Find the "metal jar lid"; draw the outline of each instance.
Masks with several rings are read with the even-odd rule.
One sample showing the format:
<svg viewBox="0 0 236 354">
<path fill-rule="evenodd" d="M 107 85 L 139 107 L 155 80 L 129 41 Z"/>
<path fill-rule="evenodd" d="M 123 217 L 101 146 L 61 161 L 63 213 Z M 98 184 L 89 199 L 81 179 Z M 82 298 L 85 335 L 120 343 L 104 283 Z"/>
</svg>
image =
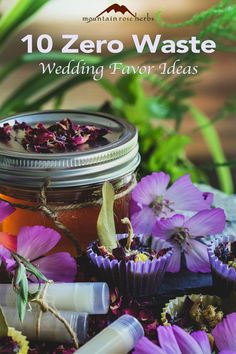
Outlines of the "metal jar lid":
<svg viewBox="0 0 236 354">
<path fill-rule="evenodd" d="M 93 184 L 102 183 L 107 180 L 113 180 L 135 171 L 140 161 L 140 156 L 138 152 L 138 133 L 135 127 L 124 120 L 120 119 L 104 114 L 79 112 L 77 111 L 63 111 L 46 111 L 23 114 L 6 118 L 0 121 L 0 128 L 5 123 L 9 123 L 12 127 L 16 120 L 20 123 L 25 122 L 30 125 L 34 126 L 38 123 L 42 123 L 47 126 L 66 118 L 81 125 L 92 125 L 103 128 L 108 128 L 109 132 L 103 140 L 94 147 L 90 147 L 86 144 L 79 150 L 71 152 L 55 153 L 50 154 L 46 153 L 28 152 L 19 144 L 15 143 L 13 138 L 8 143 L 0 142 L 0 184 L 12 186 L 20 186 L 24 187 L 37 188 L 41 186 L 44 179 L 49 177 L 51 181 L 51 187 L 58 188 L 72 187 Z"/>
</svg>

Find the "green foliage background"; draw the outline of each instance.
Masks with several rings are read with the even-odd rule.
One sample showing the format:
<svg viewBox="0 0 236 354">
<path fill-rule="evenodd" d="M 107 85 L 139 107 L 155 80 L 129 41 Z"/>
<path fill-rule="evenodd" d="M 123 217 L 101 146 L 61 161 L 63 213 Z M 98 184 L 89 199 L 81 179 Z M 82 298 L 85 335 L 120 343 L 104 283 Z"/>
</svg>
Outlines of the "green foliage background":
<svg viewBox="0 0 236 354">
<path fill-rule="evenodd" d="M 196 107 L 192 106 L 190 98 L 195 94 L 195 85 L 188 76 L 165 76 L 151 75 L 145 76 L 130 75 L 119 78 L 115 84 L 106 79 L 94 83 L 102 86 L 104 90 L 110 93 L 112 99 L 101 107 L 89 107 L 90 110 L 99 110 L 121 116 L 127 119 L 139 128 L 140 138 L 140 148 L 142 156 L 141 175 L 160 170 L 166 170 L 174 180 L 185 173 L 190 173 L 195 182 L 207 181 L 207 171 L 199 170 L 186 156 L 186 147 L 191 141 L 191 137 L 178 133 L 186 113 L 190 114 L 197 124 L 206 142 L 212 157 L 213 163 L 211 167 L 216 169 L 221 189 L 228 193 L 233 193 L 233 183 L 230 169 L 235 167 L 235 161 L 226 161 L 220 141 L 214 125 L 220 120 L 225 119 L 236 112 L 236 103 L 235 97 L 230 97 L 215 118 L 211 120 Z M 50 101 L 54 101 L 54 108 L 60 108 L 66 93 L 72 88 L 92 79 L 90 75 L 77 76 L 66 79 L 54 74 L 47 74 L 43 75 L 36 73 L 21 83 L 20 87 L 8 96 L 0 107 L 0 118 L 10 114 L 43 109 L 45 104 Z M 207 10 L 196 14 L 185 22 L 176 24 L 167 24 L 161 19 L 161 14 L 157 14 L 156 19 L 159 25 L 170 27 L 185 27 L 197 24 L 200 28 L 197 38 L 202 40 L 212 38 L 217 42 L 217 50 L 235 52 L 236 28 L 236 5 L 234 0 L 222 0 Z M 72 59 L 77 61 L 84 59 L 88 65 L 105 66 L 116 61 L 123 61 L 136 55 L 135 50 L 131 49 L 119 54 L 106 57 L 91 55 L 67 55 L 56 51 L 48 54 L 36 53 L 22 55 L 7 63 L 0 70 L 0 90 L 2 82 L 18 69 L 33 62 L 49 61 L 67 64 Z M 17 0 L 12 8 L 0 18 L 0 56 L 4 50 L 5 44 L 9 39 L 13 31 L 17 31 L 25 22 L 50 0 Z M 181 63 L 187 65 L 198 65 L 204 70 L 211 65 L 204 55 L 195 55 L 190 52 L 181 56 Z M 145 84 L 152 87 L 153 95 L 146 95 Z M 170 66 L 179 57 L 173 54 L 168 59 Z M 168 128 L 166 122 L 170 120 L 174 122 L 174 129 Z"/>
</svg>

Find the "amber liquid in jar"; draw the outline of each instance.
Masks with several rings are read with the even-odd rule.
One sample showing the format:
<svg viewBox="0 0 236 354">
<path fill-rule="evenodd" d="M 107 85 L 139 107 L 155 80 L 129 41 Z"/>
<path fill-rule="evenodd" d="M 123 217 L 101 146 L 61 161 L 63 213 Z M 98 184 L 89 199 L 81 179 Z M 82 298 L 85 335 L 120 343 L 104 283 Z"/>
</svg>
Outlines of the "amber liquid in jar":
<svg viewBox="0 0 236 354">
<path fill-rule="evenodd" d="M 60 208 L 57 212 L 60 221 L 73 233 L 82 249 L 85 251 L 88 244 L 97 239 L 97 233 L 96 229 L 97 221 L 101 205 L 101 194 L 102 184 L 65 189 L 52 189 L 49 187 L 47 191 L 47 197 L 48 205 L 53 208 Z M 17 235 L 21 227 L 26 226 L 30 226 L 41 225 L 46 227 L 50 227 L 58 231 L 62 237 L 59 243 L 53 250 L 53 252 L 69 252 L 76 257 L 76 249 L 72 242 L 59 230 L 56 229 L 54 222 L 40 211 L 36 212 L 19 208 L 16 208 L 16 211 L 4 220 L 2 224 L 2 231 L 15 235 Z M 118 180 L 112 182 L 115 191 L 116 197 L 114 205 L 114 210 L 117 233 L 125 232 L 125 226 L 121 223 L 121 219 L 129 215 L 129 206 L 132 188 L 134 187 L 136 180 L 134 174 L 122 177 Z M 13 203 L 17 203 L 22 205 L 37 206 L 39 202 L 38 199 L 38 191 L 9 187 L 1 188 L 1 198 Z M 72 208 L 67 209 L 68 205 Z"/>
</svg>

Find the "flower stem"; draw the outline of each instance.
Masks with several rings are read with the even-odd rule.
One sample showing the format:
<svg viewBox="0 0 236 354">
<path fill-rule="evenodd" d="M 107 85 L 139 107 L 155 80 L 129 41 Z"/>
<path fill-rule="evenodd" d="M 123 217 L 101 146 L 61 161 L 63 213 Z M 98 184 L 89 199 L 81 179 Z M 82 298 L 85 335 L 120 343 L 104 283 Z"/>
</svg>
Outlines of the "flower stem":
<svg viewBox="0 0 236 354">
<path fill-rule="evenodd" d="M 128 235 L 126 247 L 129 251 L 134 237 L 134 234 L 131 222 L 130 221 L 127 217 L 126 217 L 121 220 L 122 223 L 127 225 L 128 229 Z"/>
</svg>

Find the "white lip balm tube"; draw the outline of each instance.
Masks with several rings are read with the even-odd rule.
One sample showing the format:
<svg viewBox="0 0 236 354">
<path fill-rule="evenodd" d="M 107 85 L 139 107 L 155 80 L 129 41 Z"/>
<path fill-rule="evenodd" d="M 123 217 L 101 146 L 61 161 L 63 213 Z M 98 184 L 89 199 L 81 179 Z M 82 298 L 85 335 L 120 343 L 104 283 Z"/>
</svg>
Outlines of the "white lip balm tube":
<svg viewBox="0 0 236 354">
<path fill-rule="evenodd" d="M 27 311 L 23 323 L 21 323 L 18 316 L 15 308 L 11 308 L 2 306 L 2 310 L 7 322 L 9 326 L 14 328 L 22 332 L 28 339 L 33 340 L 38 340 L 54 342 L 71 343 L 72 341 L 71 337 L 63 324 L 52 314 L 48 312 L 43 314 L 40 324 L 40 333 L 37 339 L 36 330 L 37 322 L 39 311 L 35 308 L 31 311 Z M 66 320 L 77 335 L 79 343 L 82 343 L 86 340 L 88 328 L 88 315 L 84 313 L 78 313 L 66 311 L 61 311 L 60 315 Z"/>
<path fill-rule="evenodd" d="M 67 311 L 82 312 L 90 314 L 105 314 L 108 312 L 110 303 L 110 297 L 108 285 L 105 283 L 92 282 L 88 283 L 53 283 L 48 285 L 45 297 L 45 302 L 59 310 Z M 0 306 L 16 307 L 16 294 L 13 289 L 11 284 L 0 284 Z M 32 293 L 38 290 L 38 284 L 29 284 L 29 291 Z M 44 285 L 42 283 L 42 290 Z"/>
<path fill-rule="evenodd" d="M 126 354 L 132 350 L 135 346 L 139 339 L 144 336 L 144 331 L 142 326 L 138 320 L 132 316 L 128 315 L 123 315 L 93 338 L 74 353 L 83 354 L 90 354 L 94 353 L 99 354 Z"/>
</svg>

